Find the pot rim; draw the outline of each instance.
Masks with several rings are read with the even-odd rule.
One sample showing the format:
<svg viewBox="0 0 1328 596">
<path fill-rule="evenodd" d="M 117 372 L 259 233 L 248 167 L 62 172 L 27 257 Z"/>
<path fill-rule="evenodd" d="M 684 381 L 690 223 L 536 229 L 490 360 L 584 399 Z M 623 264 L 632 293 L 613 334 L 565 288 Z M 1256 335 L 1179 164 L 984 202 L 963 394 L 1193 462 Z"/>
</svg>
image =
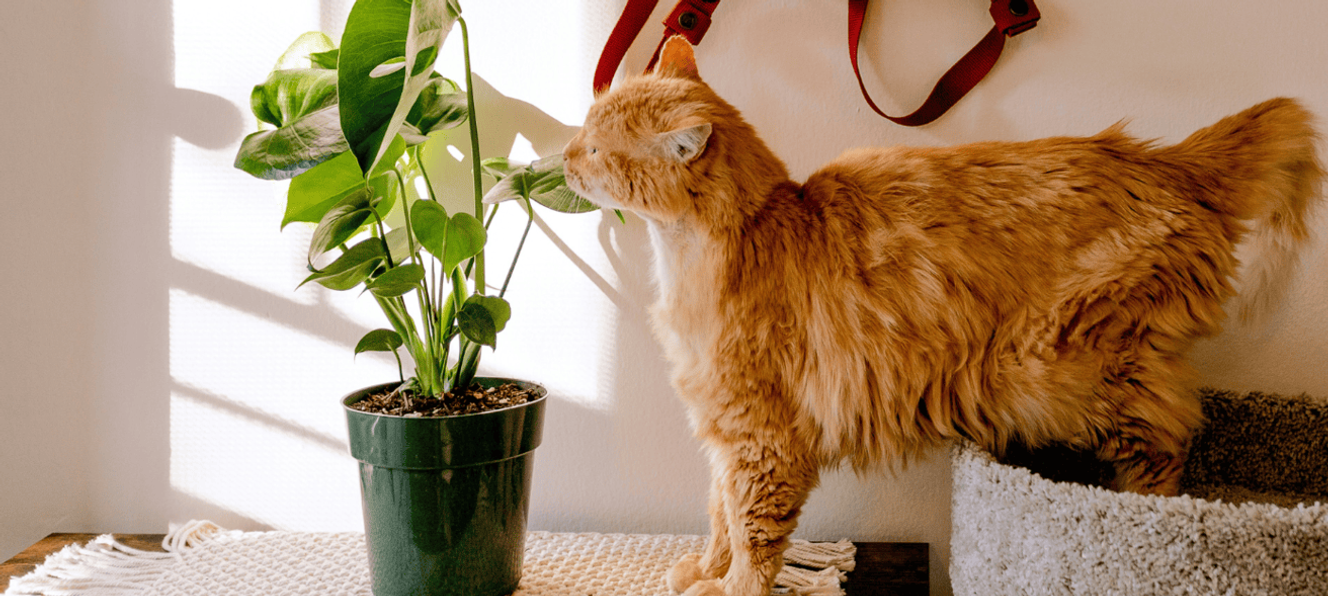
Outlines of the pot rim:
<svg viewBox="0 0 1328 596">
<path fill-rule="evenodd" d="M 538 389 L 538 397 L 524 403 L 512 405 L 502 408 L 466 414 L 421 417 L 411 417 L 358 410 L 350 407 L 350 404 L 356 402 L 376 390 L 401 384 L 401 381 L 382 383 L 361 388 L 353 391 L 339 399 L 344 410 L 349 414 L 395 419 L 442 420 L 446 419 L 453 420 L 497 414 L 534 405 L 546 400 L 549 393 L 546 387 L 541 384 L 530 381 L 505 377 L 475 377 L 476 381 L 482 379 L 503 382 L 510 382 L 532 386 Z"/>
</svg>

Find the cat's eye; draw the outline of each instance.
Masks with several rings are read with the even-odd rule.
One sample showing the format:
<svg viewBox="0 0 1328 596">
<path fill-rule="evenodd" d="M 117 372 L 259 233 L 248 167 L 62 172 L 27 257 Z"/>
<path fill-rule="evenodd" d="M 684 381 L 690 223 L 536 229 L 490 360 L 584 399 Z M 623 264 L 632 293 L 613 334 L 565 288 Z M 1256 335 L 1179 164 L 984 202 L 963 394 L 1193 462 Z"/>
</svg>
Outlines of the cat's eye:
<svg viewBox="0 0 1328 596">
<path fill-rule="evenodd" d="M 597 153 L 597 148 L 593 147 L 591 147 L 589 148 L 589 152 L 592 156 L 593 155 Z"/>
</svg>

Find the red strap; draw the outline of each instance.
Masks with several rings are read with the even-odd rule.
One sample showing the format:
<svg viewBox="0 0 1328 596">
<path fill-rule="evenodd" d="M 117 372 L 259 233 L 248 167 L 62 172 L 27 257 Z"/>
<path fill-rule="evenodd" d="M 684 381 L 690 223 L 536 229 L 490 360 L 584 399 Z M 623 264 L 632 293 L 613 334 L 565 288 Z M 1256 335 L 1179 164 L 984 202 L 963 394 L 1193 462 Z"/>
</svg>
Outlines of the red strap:
<svg viewBox="0 0 1328 596">
<path fill-rule="evenodd" d="M 597 94 L 607 89 L 619 65 L 628 49 L 646 23 L 658 0 L 628 0 L 626 5 L 606 44 L 599 60 L 593 80 L 593 89 Z"/>
<path fill-rule="evenodd" d="M 617 69 L 630 46 L 645 25 L 658 0 L 628 0 L 623 12 L 609 38 L 599 60 L 593 80 L 594 92 L 600 93 L 608 88 Z M 664 22 L 665 30 L 662 38 L 647 66 L 647 71 L 653 68 L 664 42 L 673 35 L 682 35 L 693 45 L 698 45 L 711 24 L 711 17 L 720 0 L 680 0 Z"/>
<path fill-rule="evenodd" d="M 909 126 L 919 126 L 932 122 L 943 114 L 976 85 L 991 69 L 1001 54 L 1005 37 L 1016 35 L 1034 27 L 1041 16 L 1033 0 L 993 0 L 990 10 L 995 25 L 980 42 L 943 75 L 921 107 L 907 116 L 895 117 L 885 114 L 872 100 L 861 77 L 857 57 L 859 40 L 868 0 L 849 0 L 848 38 L 850 59 L 862 93 L 868 104 L 876 113 L 898 124 Z"/>
<path fill-rule="evenodd" d="M 886 114 L 873 102 L 861 77 L 858 62 L 858 46 L 868 0 L 849 0 L 848 39 L 850 59 L 862 93 L 868 104 L 876 113 L 898 124 L 909 126 L 919 126 L 932 122 L 943 114 L 976 85 L 992 68 L 1002 52 L 1005 37 L 1016 35 L 1034 27 L 1041 15 L 1033 0 L 992 0 L 990 11 L 995 25 L 980 42 L 943 75 L 921 107 L 907 116 L 893 117 Z M 605 45 L 595 72 L 593 83 L 596 94 L 606 90 L 627 51 L 648 20 L 659 0 L 628 0 L 624 10 Z M 647 72 L 653 67 L 665 40 L 674 35 L 684 36 L 693 45 L 698 45 L 711 24 L 711 17 L 720 0 L 679 0 L 664 23 L 665 32 L 647 67 Z"/>
</svg>

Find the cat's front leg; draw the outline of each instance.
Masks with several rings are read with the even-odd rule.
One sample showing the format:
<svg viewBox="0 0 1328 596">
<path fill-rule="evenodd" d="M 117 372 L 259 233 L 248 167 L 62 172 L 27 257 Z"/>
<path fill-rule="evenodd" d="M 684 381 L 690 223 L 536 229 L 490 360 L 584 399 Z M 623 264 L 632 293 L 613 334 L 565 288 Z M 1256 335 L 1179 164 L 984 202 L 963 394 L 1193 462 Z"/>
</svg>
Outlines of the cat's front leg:
<svg viewBox="0 0 1328 596">
<path fill-rule="evenodd" d="M 725 479 L 726 473 L 722 462 L 716 459 L 711 466 L 711 484 L 708 509 L 710 520 L 710 539 L 704 552 L 684 555 L 671 569 L 668 576 L 669 587 L 676 592 L 682 593 L 698 581 L 723 577 L 729 567 L 731 558 L 730 538 L 728 531 L 728 517 L 725 502 Z"/>
<path fill-rule="evenodd" d="M 783 563 L 783 553 L 788 544 L 788 537 L 795 528 L 801 507 L 819 478 L 815 464 L 808 461 L 800 450 L 791 449 L 779 432 L 757 433 L 731 449 L 727 473 L 723 479 L 724 501 L 731 552 L 729 568 L 723 578 L 696 581 L 683 596 L 767 596 Z"/>
</svg>

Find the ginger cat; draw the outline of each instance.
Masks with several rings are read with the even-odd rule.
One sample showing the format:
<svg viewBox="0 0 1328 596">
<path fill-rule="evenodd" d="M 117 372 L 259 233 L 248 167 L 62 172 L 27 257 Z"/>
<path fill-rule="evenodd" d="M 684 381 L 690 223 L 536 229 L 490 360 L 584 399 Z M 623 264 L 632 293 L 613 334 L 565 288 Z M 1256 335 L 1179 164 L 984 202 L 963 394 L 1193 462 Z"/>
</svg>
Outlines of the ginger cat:
<svg viewBox="0 0 1328 596">
<path fill-rule="evenodd" d="M 798 184 L 740 115 L 700 79 L 691 46 L 676 37 L 667 43 L 654 73 L 628 80 L 596 100 L 581 131 L 565 148 L 566 179 L 574 190 L 603 207 L 631 210 L 646 220 L 657 260 L 658 300 L 652 311 L 654 329 L 672 365 L 672 381 L 712 462 L 711 539 L 704 554 L 687 556 L 670 571 L 670 587 L 691 596 L 762 596 L 768 594 L 796 519 L 822 468 L 904 463 L 943 441 L 963 436 L 997 452 L 1012 440 L 1033 446 L 1056 442 L 1094 451 L 1117 470 L 1116 488 L 1159 495 L 1176 493 L 1187 442 L 1201 421 L 1200 406 L 1189 390 L 1185 354 L 1195 339 L 1219 332 L 1237 263 L 1232 251 L 1251 223 L 1262 259 L 1246 273 L 1245 312 L 1266 308 L 1288 278 L 1309 235 L 1305 220 L 1319 200 L 1321 176 L 1310 115 L 1291 99 L 1272 99 L 1197 132 L 1174 147 L 1129 138 L 1116 126 L 1090 138 L 1054 138 L 1022 143 L 984 143 L 948 148 L 871 148 L 851 150 Z"/>
</svg>

